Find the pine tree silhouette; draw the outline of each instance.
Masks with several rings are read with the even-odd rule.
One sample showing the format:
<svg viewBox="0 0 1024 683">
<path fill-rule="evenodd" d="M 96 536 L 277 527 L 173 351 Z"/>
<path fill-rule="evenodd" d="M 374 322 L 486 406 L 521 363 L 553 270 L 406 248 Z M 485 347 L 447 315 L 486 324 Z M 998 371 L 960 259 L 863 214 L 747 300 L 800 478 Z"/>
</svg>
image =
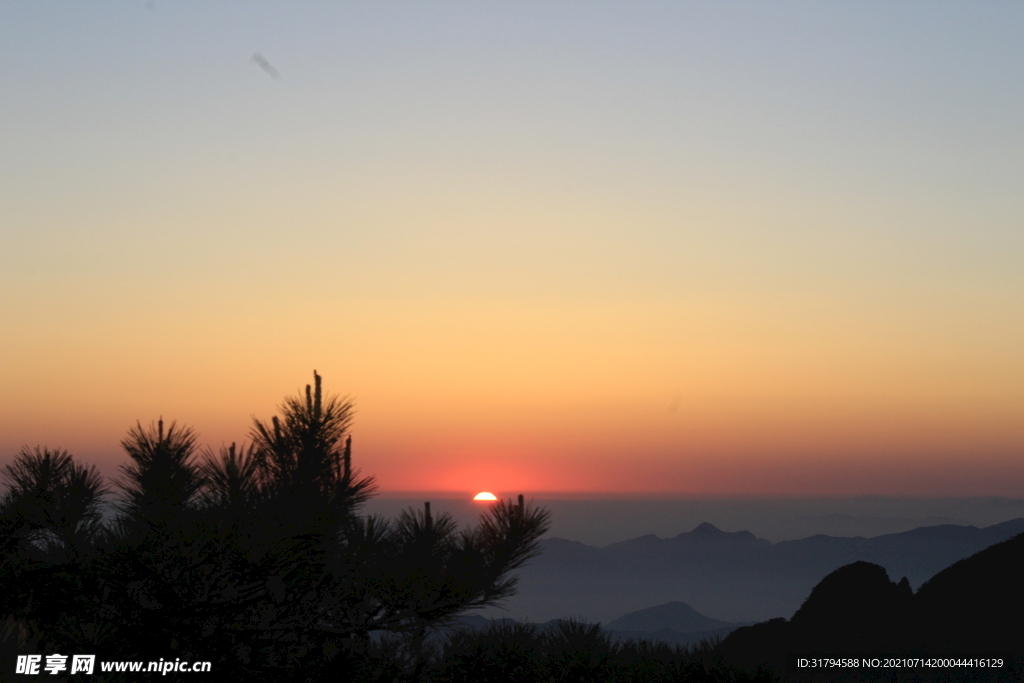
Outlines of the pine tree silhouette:
<svg viewBox="0 0 1024 683">
<path fill-rule="evenodd" d="M 33 449 L 23 448 L 13 462 L 4 467 L 2 478 L 8 489 L 0 504 L 3 521 L 10 526 L 3 538 L 4 548 L 13 550 L 12 544 L 21 542 L 23 551 L 43 552 L 53 561 L 64 555 L 79 556 L 92 551 L 101 530 L 100 524 L 102 500 L 108 492 L 98 471 L 75 463 L 71 455 L 64 450 Z"/>
<path fill-rule="evenodd" d="M 66 451 L 24 450 L 3 471 L 8 490 L 0 503 L 0 543 L 6 592 L 1 601 L 19 641 L 52 652 L 96 652 L 108 659 L 180 659 L 213 661 L 219 680 L 323 680 L 370 666 L 381 646 L 373 633 L 400 634 L 395 657 L 404 658 L 406 672 L 422 670 L 427 635 L 469 609 L 495 604 L 515 591 L 513 572 L 537 552 L 537 542 L 548 526 L 548 513 L 519 500 L 493 504 L 475 529 L 459 529 L 449 515 L 432 515 L 429 502 L 420 510 L 408 510 L 393 521 L 359 514 L 360 507 L 372 494 L 375 482 L 352 467 L 352 402 L 325 394 L 317 374 L 301 396 L 287 399 L 269 423 L 254 418 L 250 446 L 232 445 L 216 454 L 198 449 L 195 432 L 161 420 L 147 428 L 138 423 L 121 443 L 130 460 L 121 468 L 116 518 L 104 526 L 98 513 L 106 490 L 97 471 L 77 465 Z"/>
</svg>

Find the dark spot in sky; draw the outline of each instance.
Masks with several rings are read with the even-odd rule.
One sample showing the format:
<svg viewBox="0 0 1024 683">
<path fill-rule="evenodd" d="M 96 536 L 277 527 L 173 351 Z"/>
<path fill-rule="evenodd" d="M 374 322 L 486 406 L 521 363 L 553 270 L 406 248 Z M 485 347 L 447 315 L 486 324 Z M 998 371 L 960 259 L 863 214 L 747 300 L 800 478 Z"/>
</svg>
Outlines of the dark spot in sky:
<svg viewBox="0 0 1024 683">
<path fill-rule="evenodd" d="M 279 78 L 279 73 L 260 52 L 253 53 L 252 60 L 262 69 L 275 80 Z"/>
</svg>

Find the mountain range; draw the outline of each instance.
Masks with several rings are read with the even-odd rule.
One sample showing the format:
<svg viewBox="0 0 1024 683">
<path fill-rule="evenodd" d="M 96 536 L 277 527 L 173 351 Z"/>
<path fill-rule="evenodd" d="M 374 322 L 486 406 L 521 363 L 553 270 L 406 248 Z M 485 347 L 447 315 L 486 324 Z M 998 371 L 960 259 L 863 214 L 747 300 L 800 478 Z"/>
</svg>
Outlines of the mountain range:
<svg viewBox="0 0 1024 683">
<path fill-rule="evenodd" d="M 720 641 L 738 628 L 754 624 L 755 622 L 731 623 L 712 618 L 698 612 L 685 603 L 675 601 L 629 613 L 612 621 L 603 628 L 613 640 L 649 640 L 665 642 L 671 645 L 692 646 L 705 640 Z M 478 629 L 486 628 L 491 620 L 481 616 L 463 616 L 456 621 L 457 626 Z M 558 620 L 550 620 L 536 625 L 542 630 L 552 626 Z M 495 621 L 514 621 L 506 618 Z"/>
<path fill-rule="evenodd" d="M 556 537 L 542 540 L 542 552 L 519 572 L 518 594 L 506 602 L 506 610 L 486 612 L 484 616 L 522 619 L 537 622 L 572 616 L 607 624 L 628 613 L 677 601 L 730 625 L 792 616 L 821 578 L 845 565 L 860 561 L 882 566 L 892 577 L 907 577 L 910 588 L 916 588 L 943 569 L 986 548 L 1024 532 L 1024 517 L 987 527 L 937 525 L 871 538 L 816 535 L 799 540 L 772 543 L 745 531 L 725 532 L 705 523 L 669 539 L 648 535 L 598 548 Z M 631 631 L 618 625 L 614 630 Z"/>
</svg>

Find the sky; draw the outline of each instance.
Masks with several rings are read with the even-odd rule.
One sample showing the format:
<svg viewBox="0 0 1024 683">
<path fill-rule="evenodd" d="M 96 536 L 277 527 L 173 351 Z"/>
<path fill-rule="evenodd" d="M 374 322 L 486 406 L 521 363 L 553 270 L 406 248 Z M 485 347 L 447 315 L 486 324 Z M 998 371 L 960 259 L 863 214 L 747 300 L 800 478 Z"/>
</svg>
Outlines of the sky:
<svg viewBox="0 0 1024 683">
<path fill-rule="evenodd" d="M 326 388 L 355 402 L 354 459 L 383 491 L 554 492 L 667 496 L 1024 496 L 1024 4 L 1007 2 L 561 3 L 154 2 L 0 3 L 0 462 L 27 445 L 61 447 L 113 474 L 125 457 L 118 444 L 135 421 L 174 420 L 193 427 L 211 448 L 246 439 L 253 416 L 265 419 L 320 372 Z"/>
</svg>

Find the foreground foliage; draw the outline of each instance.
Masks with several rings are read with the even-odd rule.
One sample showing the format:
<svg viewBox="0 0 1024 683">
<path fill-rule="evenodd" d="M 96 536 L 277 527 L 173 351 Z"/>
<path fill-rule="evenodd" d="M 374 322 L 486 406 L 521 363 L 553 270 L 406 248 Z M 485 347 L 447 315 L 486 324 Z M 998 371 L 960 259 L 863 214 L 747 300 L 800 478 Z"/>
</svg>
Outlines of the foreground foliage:
<svg viewBox="0 0 1024 683">
<path fill-rule="evenodd" d="M 80 465 L 65 451 L 26 447 L 2 470 L 5 491 L 0 510 L 0 680 L 24 679 L 13 674 L 15 654 L 94 654 L 104 661 L 212 661 L 211 674 L 165 674 L 164 680 L 363 681 L 448 683 L 604 681 L 638 683 L 769 680 L 765 674 L 723 667 L 709 655 L 643 642 L 612 643 L 598 626 L 565 620 L 547 628 L 498 621 L 481 630 L 455 629 L 457 617 L 470 609 L 495 605 L 515 591 L 514 571 L 532 557 L 548 524 L 548 513 L 519 500 L 493 503 L 475 528 L 460 529 L 448 515 L 432 516 L 429 504 L 390 520 L 358 514 L 375 486 L 351 467 L 351 402 L 323 395 L 319 375 L 300 397 L 288 399 L 270 422 L 255 420 L 248 447 L 231 446 L 216 453 L 200 450 L 194 432 L 174 424 L 135 425 L 121 444 L 129 457 L 114 485 L 113 515 L 104 504 L 112 492 L 96 469 Z M 94 672 L 91 681 L 129 681 L 140 675 Z M 81 680 L 75 676 L 47 680 Z"/>
<path fill-rule="evenodd" d="M 519 501 L 494 503 L 475 528 L 460 530 L 448 515 L 433 516 L 428 505 L 391 521 L 357 514 L 374 489 L 372 478 L 360 476 L 351 463 L 351 402 L 323 395 L 319 375 L 313 386 L 283 404 L 280 415 L 267 422 L 255 420 L 250 447 L 201 452 L 192 430 L 160 421 L 147 428 L 137 424 L 122 443 L 129 458 L 115 484 L 119 492 L 113 518 L 103 519 L 104 499 L 110 492 L 97 470 L 77 464 L 66 451 L 24 448 L 2 471 L 7 490 L 0 502 L 0 538 L 4 661 L 1 677 L 14 672 L 13 653 L 93 653 L 106 660 L 212 660 L 215 680 L 357 680 L 382 660 L 381 645 L 387 639 L 389 680 L 419 678 L 426 664 L 425 645 L 431 633 L 468 609 L 496 604 L 515 590 L 513 572 L 537 552 L 537 541 L 547 528 L 548 513 Z"/>
<path fill-rule="evenodd" d="M 486 629 L 454 631 L 436 647 L 431 666 L 425 668 L 422 680 L 434 683 L 533 683 L 537 682 L 566 683 L 586 683 L 598 681 L 613 683 L 721 683 L 746 681 L 764 683 L 777 680 L 763 669 L 742 669 L 724 666 L 708 647 L 689 649 L 643 640 L 612 641 L 597 625 L 571 620 L 558 620 L 546 628 L 515 622 L 493 622 Z"/>
</svg>

